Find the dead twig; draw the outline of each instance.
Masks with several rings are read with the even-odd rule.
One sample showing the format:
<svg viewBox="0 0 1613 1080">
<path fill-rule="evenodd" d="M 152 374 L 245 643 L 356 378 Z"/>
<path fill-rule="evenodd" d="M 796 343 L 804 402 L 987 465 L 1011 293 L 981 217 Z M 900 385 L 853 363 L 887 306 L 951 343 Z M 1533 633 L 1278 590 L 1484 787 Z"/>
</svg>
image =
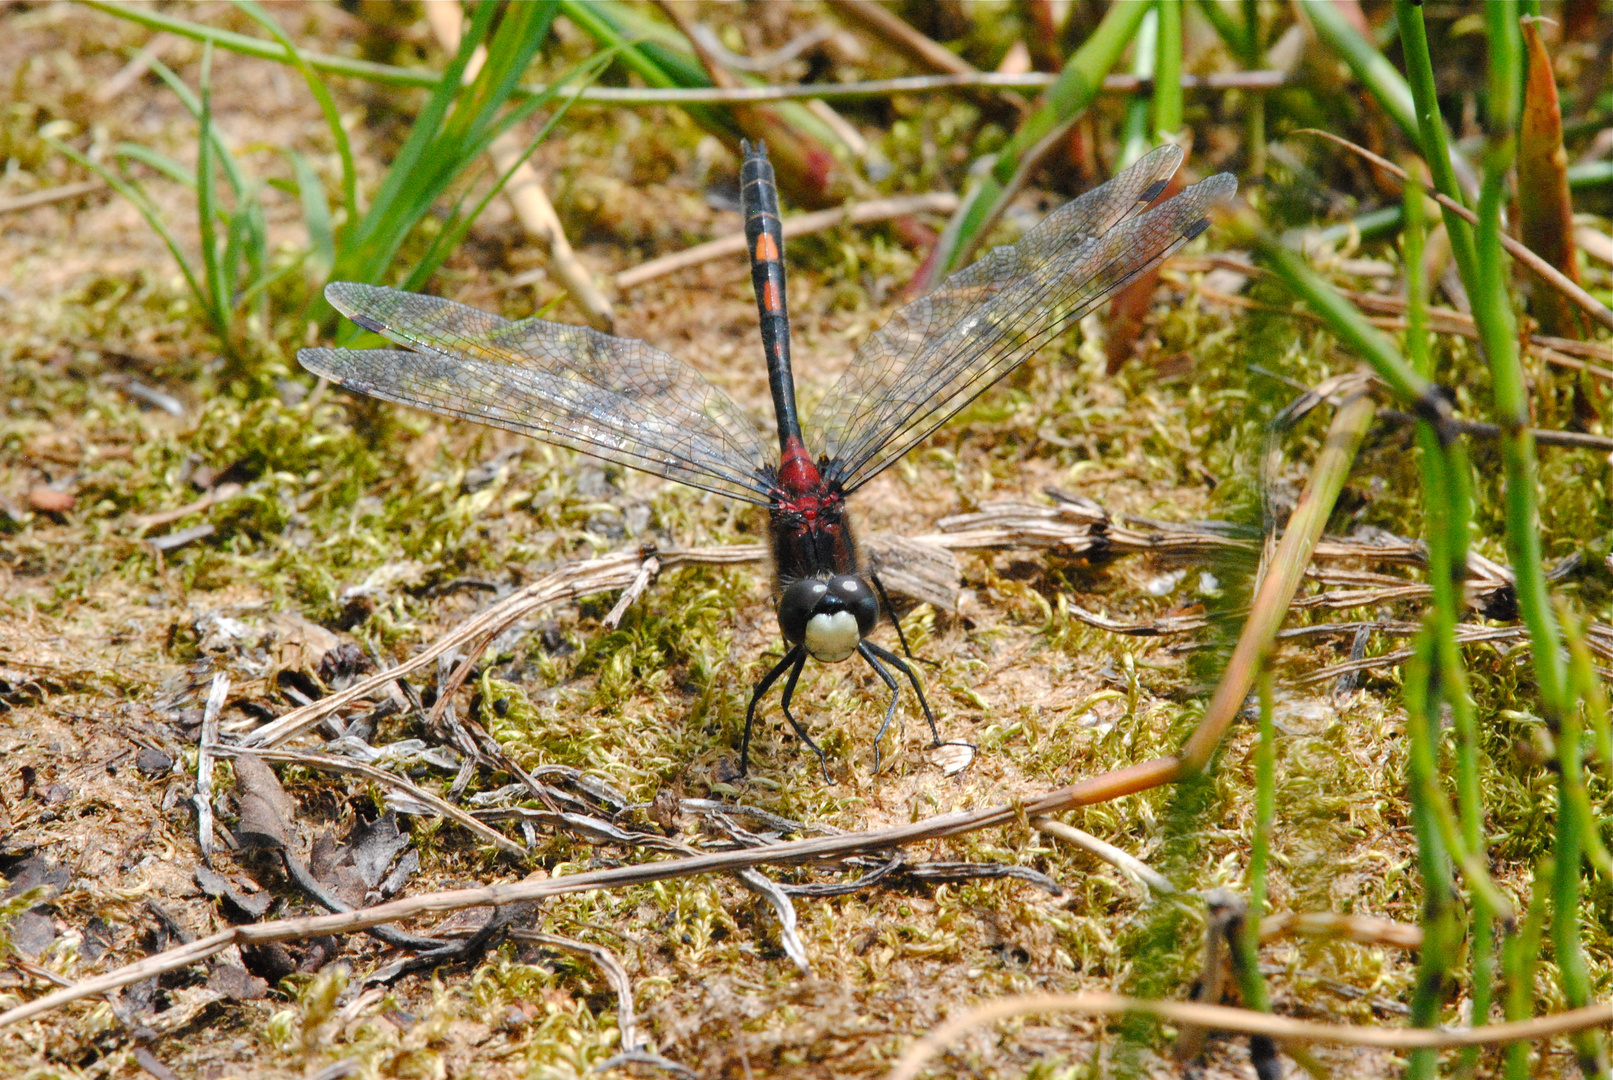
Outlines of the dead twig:
<svg viewBox="0 0 1613 1080">
<path fill-rule="evenodd" d="M 1181 763 L 1172 755 L 1132 765 L 1020 802 L 946 814 L 888 828 L 790 841 L 759 848 L 710 853 L 541 880 L 528 880 L 418 895 L 347 913 L 301 917 L 235 926 L 22 1004 L 0 1014 L 0 1028 L 37 1016 L 75 1000 L 100 994 L 204 960 L 232 946 L 263 944 L 329 934 L 343 934 L 422 915 L 490 905 L 499 906 L 594 890 L 625 887 L 702 874 L 731 873 L 758 866 L 832 862 L 854 855 L 878 853 L 908 844 L 957 835 L 1118 798 L 1172 782 L 1182 775 Z"/>
<path fill-rule="evenodd" d="M 198 814 L 198 843 L 205 863 L 211 867 L 214 848 L 214 824 L 212 811 L 214 758 L 219 736 L 220 715 L 229 691 L 230 682 L 227 674 L 221 671 L 215 674 L 205 706 L 199 741 L 196 789 L 193 798 Z"/>
<path fill-rule="evenodd" d="M 643 1050 L 647 1044 L 641 1037 L 638 1028 L 630 978 L 614 952 L 607 947 L 530 929 L 514 929 L 509 934 L 510 939 L 532 942 L 586 957 L 593 962 L 611 985 L 618 998 L 618 1017 L 619 1039 L 622 1050 L 629 1053 Z"/>
<path fill-rule="evenodd" d="M 604 627 L 612 630 L 618 627 L 627 610 L 644 592 L 659 572 L 661 567 L 660 561 L 653 552 L 646 554 L 632 582 L 622 593 L 618 600 L 602 621 Z"/>
<path fill-rule="evenodd" d="M 925 194 L 876 199 L 791 217 L 782 222 L 785 237 L 790 238 L 825 231 L 842 224 L 862 224 L 922 213 L 950 214 L 957 209 L 958 197 L 948 191 Z M 618 289 L 625 290 L 662 276 L 700 264 L 740 253 L 745 250 L 745 237 L 742 232 L 728 235 L 661 258 L 648 261 L 616 275 L 615 284 Z M 518 276 L 511 284 L 522 281 Z"/>
<path fill-rule="evenodd" d="M 0 200 L 0 215 L 18 212 L 40 206 L 71 199 L 97 191 L 105 186 L 103 181 L 97 179 L 66 184 Z"/>
<path fill-rule="evenodd" d="M 808 975 L 812 973 L 811 963 L 797 929 L 797 915 L 791 899 L 777 883 L 754 869 L 746 869 L 737 872 L 735 876 L 748 888 L 767 899 L 779 917 L 781 944 L 786 954 L 802 974 Z"/>
<path fill-rule="evenodd" d="M 1419 926 L 1373 917 L 1325 912 L 1287 912 L 1268 915 L 1260 920 L 1259 933 L 1262 942 L 1290 936 L 1346 940 L 1362 945 L 1385 946 L 1413 950 L 1422 947 L 1423 935 Z"/>
</svg>

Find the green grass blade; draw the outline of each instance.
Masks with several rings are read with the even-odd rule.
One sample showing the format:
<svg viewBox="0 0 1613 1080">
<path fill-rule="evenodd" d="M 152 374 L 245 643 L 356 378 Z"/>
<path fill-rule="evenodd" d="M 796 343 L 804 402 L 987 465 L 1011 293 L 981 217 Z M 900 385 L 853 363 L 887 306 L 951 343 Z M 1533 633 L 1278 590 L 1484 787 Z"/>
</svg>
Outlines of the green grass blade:
<svg viewBox="0 0 1613 1080">
<path fill-rule="evenodd" d="M 1523 83 L 1523 45 L 1518 20 L 1520 12 L 1516 0 L 1487 0 L 1483 6 L 1489 50 L 1487 69 L 1488 92 L 1484 104 L 1493 127 L 1514 130 L 1521 110 Z"/>
<path fill-rule="evenodd" d="M 1337 5 L 1326 1 L 1299 5 L 1320 39 L 1334 50 L 1409 138 L 1417 141 L 1419 128 L 1416 107 L 1411 87 L 1390 62 L 1373 44 L 1362 37 Z"/>
<path fill-rule="evenodd" d="M 151 68 L 179 98 L 199 124 L 203 115 L 203 102 L 175 72 L 160 60 L 147 54 L 146 58 Z M 216 162 L 223 170 L 233 193 L 239 195 L 244 188 L 246 182 L 228 149 L 217 136 L 216 130 L 209 122 L 204 129 L 210 135 L 211 153 L 215 156 Z"/>
<path fill-rule="evenodd" d="M 575 99 L 565 95 L 561 105 L 528 143 L 512 165 L 501 175 L 468 215 L 460 216 L 458 203 L 447 226 L 439 233 L 426 253 L 399 287 L 408 290 L 419 290 L 462 239 L 486 207 L 505 187 L 515 171 L 550 134 L 569 109 Z M 606 50 L 586 60 L 556 84 L 556 92 L 574 77 L 591 82 L 614 61 L 614 50 Z M 488 145 L 503 131 L 519 122 L 541 105 L 541 101 L 531 100 L 517 107 L 485 138 Z"/>
<path fill-rule="evenodd" d="M 332 274 L 342 280 L 377 282 L 398 247 L 446 186 L 444 177 L 450 177 L 464 166 L 444 160 L 433 153 L 449 110 L 461 90 L 462 76 L 475 50 L 485 38 L 491 24 L 494 5 L 479 5 L 454 55 L 433 92 L 421 110 L 364 217 L 344 236 Z"/>
<path fill-rule="evenodd" d="M 214 162 L 215 145 L 211 119 L 211 71 L 213 47 L 210 43 L 204 46 L 200 79 L 200 129 L 196 175 L 197 211 L 201 245 L 201 256 L 209 303 L 216 324 L 223 330 L 228 328 L 229 299 L 232 291 L 220 261 L 215 228 L 215 215 L 218 206 Z"/>
<path fill-rule="evenodd" d="M 137 183 L 127 181 L 101 163 L 93 160 L 65 143 L 49 135 L 41 135 L 42 140 L 58 152 L 99 177 L 111 188 L 135 207 L 142 217 L 164 242 L 175 260 L 196 302 L 211 319 L 212 312 L 198 276 L 175 237 L 169 229 L 154 205 Z"/>
<path fill-rule="evenodd" d="M 1122 129 L 1121 146 L 1115 165 L 1117 172 L 1132 165 L 1151 148 L 1148 120 L 1152 106 L 1152 92 L 1145 94 L 1139 92 L 1129 99 Z M 1159 18 L 1157 9 L 1146 13 L 1138 29 L 1135 40 L 1131 73 L 1143 80 L 1152 80 L 1155 72 Z"/>
<path fill-rule="evenodd" d="M 283 48 L 289 60 L 303 76 L 325 119 L 340 160 L 342 172 L 342 200 L 349 226 L 359 219 L 356 190 L 356 175 L 350 142 L 333 99 L 328 88 L 306 56 L 284 32 L 276 21 L 254 0 L 234 0 L 236 6 L 272 34 Z M 330 216 L 326 210 L 325 219 L 328 226 Z M 327 205 L 321 195 L 320 205 Z M 308 203 L 305 198 L 304 206 L 307 213 Z"/>
<path fill-rule="evenodd" d="M 177 161 L 148 147 L 133 142 L 120 142 L 113 147 L 114 153 L 118 158 L 137 161 L 153 169 L 168 179 L 195 191 L 195 174 Z"/>
<path fill-rule="evenodd" d="M 1157 141 L 1174 141 L 1180 138 L 1184 115 L 1181 80 L 1183 59 L 1182 0 L 1156 0 L 1158 18 L 1157 55 L 1153 92 L 1154 124 Z"/>
<path fill-rule="evenodd" d="M 241 34 L 169 16 L 149 7 L 106 0 L 79 0 L 84 6 L 155 31 L 168 33 L 216 46 L 238 54 L 289 64 L 296 63 L 283 45 Z M 305 54 L 304 59 L 316 70 L 357 77 L 384 84 L 431 88 L 439 82 L 439 76 L 432 72 L 323 54 Z"/>
<path fill-rule="evenodd" d="M 1296 297 L 1305 300 L 1329 328 L 1353 351 L 1367 361 L 1398 397 L 1412 405 L 1433 405 L 1433 383 L 1412 369 L 1386 335 L 1368 322 L 1358 309 L 1306 265 L 1302 257 L 1263 231 L 1257 242 L 1262 258 Z"/>
<path fill-rule="evenodd" d="M 664 46 L 656 49 L 619 25 L 623 13 L 615 7 L 578 0 L 560 0 L 560 10 L 573 23 L 589 35 L 603 48 L 614 50 L 622 63 L 652 87 L 663 89 L 710 86 L 709 80 L 692 57 L 682 61 Z M 714 132 L 726 132 L 737 136 L 738 131 L 726 113 L 706 106 L 699 106 L 685 110 L 703 129 Z"/>
<path fill-rule="evenodd" d="M 303 221 L 308 234 L 309 249 L 316 268 L 323 273 L 328 273 L 335 260 L 335 239 L 330 210 L 322 182 L 306 158 L 294 149 L 288 149 L 284 152 L 292 169 L 302 207 Z"/>
<path fill-rule="evenodd" d="M 1043 105 L 1027 118 L 991 164 L 989 174 L 982 175 L 948 224 L 930 263 L 926 282 L 934 284 L 964 261 L 984 239 L 983 232 L 1000 214 L 1006 186 L 1015 174 L 1023 157 L 1059 126 L 1067 123 L 1091 102 L 1127 46 L 1135 36 L 1142 19 L 1154 6 L 1144 3 L 1124 3 L 1111 6 L 1091 36 L 1071 56 L 1057 80 L 1047 90 Z"/>
<path fill-rule="evenodd" d="M 486 59 L 467 93 L 461 96 L 444 130 L 444 138 L 450 145 L 469 146 L 481 140 L 497 120 L 498 112 L 512 97 L 522 76 L 547 35 L 557 7 L 554 0 L 541 3 L 524 3 L 508 8 L 486 50 Z"/>
<path fill-rule="evenodd" d="M 1229 53 L 1241 60 L 1245 52 L 1245 31 L 1220 0 L 1197 0 L 1197 7 L 1222 41 Z"/>
<path fill-rule="evenodd" d="M 1452 165 L 1448 134 L 1439 110 L 1432 60 L 1429 51 L 1421 4 L 1408 0 L 1396 0 L 1396 14 L 1417 121 L 1412 138 L 1420 146 L 1436 190 L 1461 205 L 1468 205 Z M 1476 272 L 1473 229 L 1463 217 L 1448 209 L 1442 211 L 1458 272 L 1464 281 L 1472 280 Z"/>
</svg>

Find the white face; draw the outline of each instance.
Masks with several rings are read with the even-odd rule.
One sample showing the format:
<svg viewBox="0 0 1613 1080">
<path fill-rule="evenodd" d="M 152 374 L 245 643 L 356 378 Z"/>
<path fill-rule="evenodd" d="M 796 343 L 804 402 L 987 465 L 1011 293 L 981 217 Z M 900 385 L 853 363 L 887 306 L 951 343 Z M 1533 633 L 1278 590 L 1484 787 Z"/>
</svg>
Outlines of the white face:
<svg viewBox="0 0 1613 1080">
<path fill-rule="evenodd" d="M 804 640 L 805 647 L 810 655 L 819 662 L 834 663 L 844 661 L 854 653 L 861 637 L 855 616 L 851 612 L 842 610 L 831 614 L 819 614 L 812 617 L 807 624 Z"/>
</svg>

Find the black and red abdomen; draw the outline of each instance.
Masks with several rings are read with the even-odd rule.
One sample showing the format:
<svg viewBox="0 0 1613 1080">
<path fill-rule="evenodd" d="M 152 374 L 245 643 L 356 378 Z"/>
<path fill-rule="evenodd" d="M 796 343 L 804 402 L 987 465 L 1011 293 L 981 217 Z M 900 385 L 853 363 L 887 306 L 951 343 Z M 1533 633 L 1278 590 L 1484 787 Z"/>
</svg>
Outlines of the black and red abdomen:
<svg viewBox="0 0 1613 1080">
<path fill-rule="evenodd" d="M 741 169 L 741 201 L 763 345 L 778 425 L 781 451 L 785 450 L 791 437 L 799 441 L 800 433 L 790 359 L 790 339 L 783 254 L 784 244 L 777 189 L 764 144 L 741 143 L 745 155 Z"/>
</svg>

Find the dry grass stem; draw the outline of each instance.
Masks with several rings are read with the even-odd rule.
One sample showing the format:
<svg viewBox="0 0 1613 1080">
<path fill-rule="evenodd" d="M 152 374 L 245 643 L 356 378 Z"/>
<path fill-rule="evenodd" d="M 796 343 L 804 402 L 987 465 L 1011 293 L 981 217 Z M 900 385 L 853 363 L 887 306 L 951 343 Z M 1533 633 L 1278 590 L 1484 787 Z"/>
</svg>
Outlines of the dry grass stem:
<svg viewBox="0 0 1613 1080">
<path fill-rule="evenodd" d="M 1192 1002 L 1150 1001 L 1103 993 L 1063 995 L 1034 995 L 1000 1000 L 975 1009 L 936 1028 L 908 1050 L 888 1075 L 888 1080 L 914 1080 L 927 1062 L 961 1035 L 974 1028 L 1015 1016 L 1061 1012 L 1089 1016 L 1115 1016 L 1131 1013 L 1149 1015 L 1178 1024 L 1194 1024 L 1208 1029 L 1266 1035 L 1281 1042 L 1346 1045 L 1401 1050 L 1424 1048 L 1446 1049 L 1538 1040 L 1613 1024 L 1613 1003 L 1604 1003 L 1524 1021 L 1458 1029 L 1394 1028 L 1313 1023 L 1246 1009 Z"/>
<path fill-rule="evenodd" d="M 958 196 L 947 192 L 874 199 L 787 218 L 783 222 L 784 236 L 790 238 L 822 232 L 843 224 L 862 224 L 922 213 L 949 214 L 957 210 Z M 618 289 L 626 290 L 689 267 L 743 253 L 745 249 L 745 236 L 741 231 L 659 258 L 644 262 L 616 275 L 614 281 Z M 511 284 L 521 281 L 516 277 Z"/>
<path fill-rule="evenodd" d="M 1246 699 L 1258 671 L 1266 659 L 1304 573 L 1375 412 L 1375 404 L 1363 393 L 1339 407 L 1305 488 L 1252 603 L 1249 616 L 1201 724 L 1185 744 L 1181 754 L 1184 764 L 1195 771 L 1204 767 Z"/>
<path fill-rule="evenodd" d="M 1170 894 L 1178 891 L 1168 879 L 1137 857 L 1086 832 L 1053 818 L 1044 816 L 1032 819 L 1031 824 L 1039 830 L 1073 845 L 1112 865 L 1141 882 L 1157 893 Z"/>
</svg>

